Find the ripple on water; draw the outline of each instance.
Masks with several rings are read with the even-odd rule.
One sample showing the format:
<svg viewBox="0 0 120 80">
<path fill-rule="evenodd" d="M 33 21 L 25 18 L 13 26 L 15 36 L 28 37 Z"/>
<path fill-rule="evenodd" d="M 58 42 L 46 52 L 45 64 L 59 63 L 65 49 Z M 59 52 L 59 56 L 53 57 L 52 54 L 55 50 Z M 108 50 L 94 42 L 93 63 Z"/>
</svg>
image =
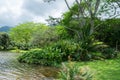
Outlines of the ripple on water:
<svg viewBox="0 0 120 80">
<path fill-rule="evenodd" d="M 56 68 L 46 67 L 39 66 L 35 65 L 30 65 L 22 63 L 19 63 L 16 58 L 20 55 L 17 53 L 1 52 L 0 53 L 0 80 L 53 80 L 53 79 L 57 74 L 58 70 Z M 47 77 L 49 78 L 46 78 Z"/>
</svg>

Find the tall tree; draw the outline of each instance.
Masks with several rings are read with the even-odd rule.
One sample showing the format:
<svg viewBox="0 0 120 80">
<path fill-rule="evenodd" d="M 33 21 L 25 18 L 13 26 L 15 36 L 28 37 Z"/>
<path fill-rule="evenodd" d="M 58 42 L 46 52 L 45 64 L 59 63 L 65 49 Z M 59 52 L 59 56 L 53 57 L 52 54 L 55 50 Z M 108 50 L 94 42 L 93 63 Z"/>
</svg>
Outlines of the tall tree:
<svg viewBox="0 0 120 80">
<path fill-rule="evenodd" d="M 64 15 L 67 17 L 64 21 L 66 22 L 69 24 L 74 23 L 72 27 L 76 27 L 78 29 L 74 29 L 68 26 L 64 26 L 67 28 L 75 32 L 77 40 L 76 38 L 77 43 L 78 41 L 79 47 L 77 46 L 79 48 L 77 53 L 78 53 L 79 57 L 80 55 L 81 60 L 85 60 L 90 59 L 90 57 L 93 55 L 89 53 L 95 52 L 93 51 L 96 50 L 96 47 L 94 47 L 100 45 L 95 43 L 97 41 L 94 38 L 93 33 L 95 32 L 95 28 L 99 26 L 101 24 L 100 22 L 97 26 L 96 24 L 95 26 L 96 18 L 102 19 L 102 18 L 107 16 L 109 18 L 114 18 L 118 16 L 119 16 L 120 13 L 117 12 L 120 12 L 120 10 L 118 10 L 119 6 L 119 2 L 114 0 L 74 0 L 73 6 L 70 6 L 68 0 L 64 0 L 69 10 L 67 14 L 68 15 Z M 48 1 L 54 1 L 52 0 L 46 0 L 46 1 L 50 2 Z M 68 22 L 70 19 L 70 22 L 69 23 Z"/>
<path fill-rule="evenodd" d="M 15 45 L 20 49 L 28 49 L 29 43 L 32 37 L 32 35 L 34 31 L 35 23 L 29 22 L 21 24 L 20 24 L 10 30 L 10 37 L 12 41 L 14 44 Z"/>
<path fill-rule="evenodd" d="M 76 12 L 75 13 L 75 9 L 69 5 L 68 0 L 64 0 L 68 8 L 71 13 L 72 14 L 77 14 L 73 16 L 72 16 L 72 20 L 73 18 L 75 19 L 79 22 L 78 24 L 78 28 L 82 30 L 81 31 L 75 30 L 77 31 L 73 30 L 77 33 L 79 39 L 83 39 L 83 36 L 80 35 L 84 35 L 88 36 L 84 33 L 82 32 L 86 29 L 88 30 L 89 28 L 89 31 L 88 31 L 90 35 L 93 34 L 94 31 L 96 26 L 94 25 L 96 18 L 96 17 L 100 17 L 109 16 L 107 17 L 112 18 L 118 16 L 120 14 L 118 10 L 117 12 L 117 9 L 120 8 L 119 6 L 120 2 L 117 0 L 74 0 L 74 4 L 77 8 Z M 54 1 L 56 0 L 43 0 L 46 2 Z M 85 26 L 90 27 L 88 28 L 84 28 Z M 88 19 L 85 18 L 87 17 Z"/>
</svg>

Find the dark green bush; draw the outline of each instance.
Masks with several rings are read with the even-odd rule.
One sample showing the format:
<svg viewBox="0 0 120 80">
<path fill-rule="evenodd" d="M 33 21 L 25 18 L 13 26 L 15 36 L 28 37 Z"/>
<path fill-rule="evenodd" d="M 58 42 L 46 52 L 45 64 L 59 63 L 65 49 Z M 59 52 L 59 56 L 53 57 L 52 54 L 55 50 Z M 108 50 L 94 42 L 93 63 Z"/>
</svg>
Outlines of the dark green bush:
<svg viewBox="0 0 120 80">
<path fill-rule="evenodd" d="M 0 48 L 3 50 L 5 50 L 9 48 L 10 43 L 10 39 L 8 34 L 6 33 L 0 33 Z"/>
<path fill-rule="evenodd" d="M 100 26 L 96 28 L 95 36 L 96 38 L 97 39 L 101 41 L 106 43 L 108 45 L 114 48 L 116 48 L 120 50 L 120 18 L 116 19 L 108 19 L 104 21 L 101 21 L 102 23 Z"/>
<path fill-rule="evenodd" d="M 102 56 L 103 54 L 104 58 L 109 59 L 117 57 L 117 51 L 116 53 L 115 49 L 111 48 L 106 48 L 102 50 Z"/>
</svg>

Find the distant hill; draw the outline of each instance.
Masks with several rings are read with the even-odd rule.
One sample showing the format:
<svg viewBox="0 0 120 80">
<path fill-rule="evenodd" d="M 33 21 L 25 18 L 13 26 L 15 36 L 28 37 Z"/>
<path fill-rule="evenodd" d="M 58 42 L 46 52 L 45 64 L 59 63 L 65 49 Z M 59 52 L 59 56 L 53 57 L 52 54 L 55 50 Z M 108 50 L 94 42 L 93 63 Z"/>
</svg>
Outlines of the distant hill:
<svg viewBox="0 0 120 80">
<path fill-rule="evenodd" d="M 13 27 L 6 26 L 2 26 L 4 27 L 0 27 L 0 32 L 7 32 Z"/>
</svg>

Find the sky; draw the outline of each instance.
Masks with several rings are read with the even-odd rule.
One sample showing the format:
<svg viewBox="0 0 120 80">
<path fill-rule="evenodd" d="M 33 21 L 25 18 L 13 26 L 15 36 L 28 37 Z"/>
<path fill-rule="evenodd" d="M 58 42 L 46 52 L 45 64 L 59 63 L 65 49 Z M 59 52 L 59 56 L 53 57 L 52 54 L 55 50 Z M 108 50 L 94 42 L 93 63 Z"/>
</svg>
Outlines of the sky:
<svg viewBox="0 0 120 80">
<path fill-rule="evenodd" d="M 45 20 L 48 19 L 49 16 L 60 17 L 62 14 L 63 13 L 68 10 L 66 5 L 64 1 L 65 0 L 56 0 L 56 2 L 52 2 L 48 3 L 43 2 L 43 0 L 1 0 L 0 3 L 0 26 L 15 26 L 21 23 L 34 21 L 35 22 L 47 23 L 46 22 Z M 69 4 L 72 5 L 73 1 L 74 0 L 68 0 Z"/>
</svg>

